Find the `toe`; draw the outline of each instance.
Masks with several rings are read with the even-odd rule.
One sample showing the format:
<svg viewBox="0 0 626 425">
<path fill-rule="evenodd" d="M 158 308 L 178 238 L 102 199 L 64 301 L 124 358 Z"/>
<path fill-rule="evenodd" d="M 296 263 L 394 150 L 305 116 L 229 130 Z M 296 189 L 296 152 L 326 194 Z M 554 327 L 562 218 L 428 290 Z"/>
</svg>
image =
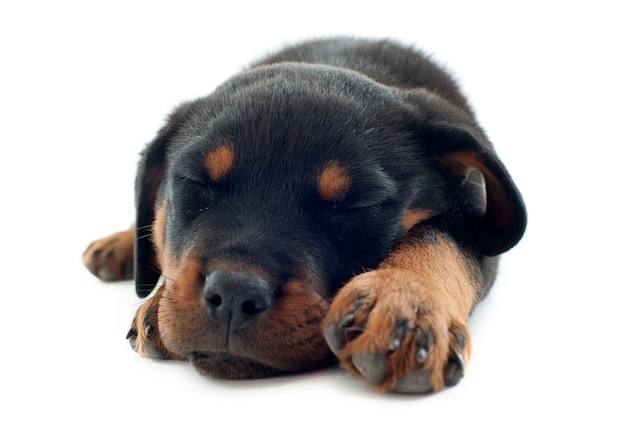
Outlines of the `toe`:
<svg viewBox="0 0 626 425">
<path fill-rule="evenodd" d="M 433 386 L 430 379 L 430 374 L 423 370 L 415 370 L 406 375 L 394 383 L 391 390 L 398 393 L 427 393 L 433 391 Z"/>
<path fill-rule="evenodd" d="M 387 375 L 387 357 L 386 353 L 372 352 L 366 352 L 364 353 L 359 353 L 352 356 L 352 362 L 354 366 L 359 372 L 363 379 L 367 382 L 373 385 L 379 385 L 383 383 Z"/>
<path fill-rule="evenodd" d="M 336 356 L 338 355 L 345 346 L 348 339 L 346 334 L 349 328 L 354 324 L 355 317 L 353 314 L 349 314 L 337 323 L 330 323 L 324 330 L 324 336 L 330 348 Z"/>
</svg>

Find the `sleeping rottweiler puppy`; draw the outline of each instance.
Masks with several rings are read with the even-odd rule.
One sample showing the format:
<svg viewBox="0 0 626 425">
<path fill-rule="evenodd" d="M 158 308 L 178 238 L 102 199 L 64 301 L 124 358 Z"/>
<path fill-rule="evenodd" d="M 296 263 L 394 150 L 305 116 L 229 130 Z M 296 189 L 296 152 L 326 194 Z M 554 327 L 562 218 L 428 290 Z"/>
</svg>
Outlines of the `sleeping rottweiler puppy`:
<svg viewBox="0 0 626 425">
<path fill-rule="evenodd" d="M 520 194 L 452 78 L 422 53 L 388 41 L 329 39 L 298 44 L 268 57 L 226 82 L 208 96 L 179 106 L 141 156 L 136 182 L 136 225 L 131 229 L 92 243 L 82 259 L 91 272 L 105 281 L 134 278 L 140 298 L 156 292 L 139 308 L 128 336 L 133 349 L 149 358 L 186 359 L 203 375 L 230 379 L 257 378 L 312 369 L 339 359 L 341 366 L 379 391 L 418 393 L 436 391 L 460 382 L 471 351 L 468 316 L 494 283 L 499 254 L 511 249 L 523 236 L 527 214 Z"/>
</svg>

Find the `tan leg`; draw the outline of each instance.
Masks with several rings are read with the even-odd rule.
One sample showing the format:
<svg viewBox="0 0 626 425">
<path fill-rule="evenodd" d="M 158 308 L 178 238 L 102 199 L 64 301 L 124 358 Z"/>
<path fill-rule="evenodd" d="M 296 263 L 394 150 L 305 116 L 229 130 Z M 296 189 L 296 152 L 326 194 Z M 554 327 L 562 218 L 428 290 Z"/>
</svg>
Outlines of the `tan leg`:
<svg viewBox="0 0 626 425">
<path fill-rule="evenodd" d="M 470 337 L 467 320 L 477 300 L 478 283 L 481 278 L 478 268 L 464 255 L 450 238 L 434 230 L 416 229 L 400 243 L 378 269 L 356 276 L 338 293 L 323 325 L 325 337 L 331 348 L 339 358 L 342 366 L 380 391 L 387 391 L 416 393 L 436 391 L 459 382 L 471 352 Z"/>
</svg>

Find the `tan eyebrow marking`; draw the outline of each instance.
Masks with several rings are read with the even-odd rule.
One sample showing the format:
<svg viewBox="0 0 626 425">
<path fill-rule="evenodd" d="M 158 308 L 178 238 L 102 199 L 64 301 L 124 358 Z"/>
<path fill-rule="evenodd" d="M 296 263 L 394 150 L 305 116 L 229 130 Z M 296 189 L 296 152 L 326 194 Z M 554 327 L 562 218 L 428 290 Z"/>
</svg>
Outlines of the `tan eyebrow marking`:
<svg viewBox="0 0 626 425">
<path fill-rule="evenodd" d="M 234 160 L 234 153 L 232 149 L 226 146 L 221 146 L 208 152 L 205 157 L 204 164 L 212 181 L 218 182 L 223 179 L 229 172 L 232 168 Z"/>
<path fill-rule="evenodd" d="M 346 169 L 335 162 L 331 162 L 323 169 L 318 178 L 318 189 L 322 199 L 328 202 L 332 202 L 339 201 L 347 193 L 351 186 L 352 180 Z"/>
</svg>

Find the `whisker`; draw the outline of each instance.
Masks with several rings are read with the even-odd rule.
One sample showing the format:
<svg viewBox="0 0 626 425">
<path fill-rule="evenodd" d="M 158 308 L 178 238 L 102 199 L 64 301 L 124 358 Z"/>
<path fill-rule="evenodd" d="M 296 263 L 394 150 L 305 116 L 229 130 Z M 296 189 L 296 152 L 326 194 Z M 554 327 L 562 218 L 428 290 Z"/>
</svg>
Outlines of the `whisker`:
<svg viewBox="0 0 626 425">
<path fill-rule="evenodd" d="M 152 237 L 152 233 L 147 233 L 145 234 L 135 238 L 135 240 L 140 240 L 145 238 L 149 238 Z"/>
</svg>

